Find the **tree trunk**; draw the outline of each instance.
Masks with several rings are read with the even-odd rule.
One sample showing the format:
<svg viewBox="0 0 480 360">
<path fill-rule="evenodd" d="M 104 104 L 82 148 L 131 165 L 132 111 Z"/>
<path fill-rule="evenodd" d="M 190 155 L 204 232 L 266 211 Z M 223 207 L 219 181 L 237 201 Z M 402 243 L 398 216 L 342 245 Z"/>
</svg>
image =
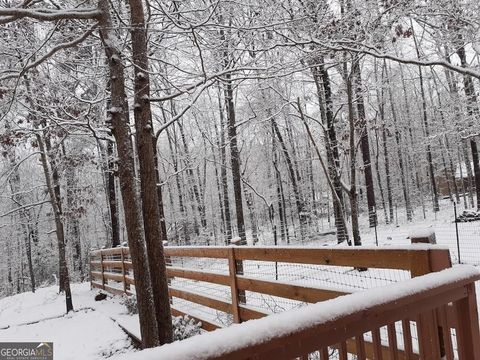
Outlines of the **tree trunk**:
<svg viewBox="0 0 480 360">
<path fill-rule="evenodd" d="M 255 208 L 254 200 L 252 192 L 247 189 L 247 186 L 244 186 L 244 192 L 246 204 L 249 212 L 250 223 L 251 227 L 251 231 L 253 242 L 255 245 L 258 241 L 258 227 Z"/>
<path fill-rule="evenodd" d="M 238 235 L 240 239 L 239 245 L 246 245 L 247 243 L 246 239 L 244 215 L 243 208 L 243 204 L 241 184 L 240 159 L 237 136 L 235 111 L 233 99 L 233 86 L 230 79 L 232 77 L 228 73 L 224 90 L 228 124 L 228 134 L 230 145 L 230 151 L 232 175 L 233 181 L 236 215 Z"/>
<path fill-rule="evenodd" d="M 161 345 L 173 341 L 173 332 L 165 260 L 162 241 L 158 195 L 156 165 L 154 150 L 155 139 L 152 126 L 152 116 L 150 102 L 150 85 L 147 46 L 147 38 L 143 6 L 142 2 L 130 0 L 130 17 L 131 21 L 132 55 L 134 67 L 134 112 L 136 135 L 136 143 L 139 162 L 142 206 L 145 237 L 147 248 L 148 263 L 150 271 L 159 339 Z"/>
<path fill-rule="evenodd" d="M 217 164 L 219 164 L 216 154 L 215 149 L 214 143 L 211 141 L 211 148 L 215 178 L 218 200 L 218 204 L 220 211 L 221 233 L 222 232 L 225 236 L 226 232 L 225 215 L 223 198 L 222 196 L 223 190 L 221 182 L 221 176 Z M 216 143 L 219 148 L 220 144 L 218 137 L 218 132 L 216 135 L 217 140 Z M 216 125 L 215 126 L 216 133 L 217 132 Z M 211 215 L 215 216 L 215 212 Z M 221 162 L 219 166 L 222 166 Z"/>
<path fill-rule="evenodd" d="M 352 229 L 352 233 L 355 246 L 361 246 L 361 241 L 358 217 L 358 205 L 356 185 L 356 155 L 355 132 L 355 119 L 353 105 L 353 95 L 351 78 L 348 76 L 345 65 L 346 91 L 347 91 L 348 105 L 349 136 L 350 173 L 350 187 L 349 194 L 351 210 Z"/>
<path fill-rule="evenodd" d="M 66 308 L 67 313 L 73 310 L 73 306 L 67 262 L 66 261 L 66 251 L 64 230 L 61 207 L 59 205 L 60 200 L 55 191 L 55 179 L 54 179 L 51 171 L 46 148 L 44 140 L 39 132 L 36 135 L 41 155 L 41 160 L 45 178 L 46 184 L 50 199 L 50 202 L 54 213 L 56 234 L 59 258 L 59 278 L 61 279 L 60 286 L 60 292 L 65 292 Z"/>
<path fill-rule="evenodd" d="M 471 118 L 471 122 L 480 120 L 480 112 L 478 106 L 477 99 L 473 82 L 472 78 L 468 74 L 463 76 L 464 85 L 464 89 L 467 100 L 467 113 Z M 472 158 L 474 174 L 474 179 L 476 194 L 476 204 L 477 210 L 480 210 L 480 166 L 477 145 L 473 137 L 470 137 L 470 146 L 472 154 Z M 462 46 L 458 47 L 456 52 L 460 59 L 462 67 L 467 67 L 467 63 L 465 49 L 462 43 Z M 467 164 L 467 167 L 470 167 L 470 164 Z"/>
<path fill-rule="evenodd" d="M 363 90 L 359 60 L 357 58 L 352 65 L 352 71 L 355 81 L 355 91 L 357 102 L 358 123 L 361 132 L 360 137 L 360 146 L 362 154 L 363 165 L 367 198 L 369 222 L 370 227 L 375 227 L 377 223 L 376 207 L 372 172 L 371 167 L 370 150 L 369 145 L 368 128 L 363 97 Z"/>
<path fill-rule="evenodd" d="M 300 103 L 300 101 L 297 97 L 297 110 L 299 111 L 300 117 L 305 127 L 308 136 L 314 148 L 320 163 L 328 184 L 332 192 L 332 196 L 337 197 L 333 202 L 339 205 L 339 217 L 338 219 L 339 223 L 337 227 L 337 231 L 344 231 L 345 233 L 347 244 L 352 245 L 348 238 L 347 229 L 344 216 L 343 215 L 344 213 L 342 203 L 338 197 L 333 180 L 330 176 L 330 173 L 322 157 L 319 149 L 317 145 L 307 122 L 304 115 Z"/>
<path fill-rule="evenodd" d="M 30 280 L 30 290 L 34 293 L 36 288 L 35 275 L 33 265 L 31 235 L 34 229 L 32 229 L 31 212 L 33 210 L 26 208 L 21 208 L 18 210 L 19 216 L 19 221 L 23 235 Z M 26 205 L 26 202 L 20 188 L 21 181 L 16 162 L 15 147 L 6 145 L 5 148 L 5 154 L 9 163 L 9 167 L 8 171 L 9 175 L 8 180 L 12 195 L 12 199 L 14 202 L 14 206 L 19 207 Z M 9 122 L 5 121 L 5 136 L 13 136 L 10 132 Z M 9 257 L 7 253 L 7 260 Z"/>
<path fill-rule="evenodd" d="M 460 146 L 463 150 L 464 146 L 459 145 L 457 149 L 457 153 L 459 168 L 459 170 L 461 181 L 463 195 L 464 205 L 465 208 L 468 209 L 467 193 L 468 189 L 468 183 L 466 186 L 465 181 L 465 177 L 463 173 L 462 158 L 462 151 L 460 150 Z"/>
<path fill-rule="evenodd" d="M 377 174 L 378 189 L 380 190 L 380 200 L 382 204 L 383 212 L 385 218 L 385 222 L 388 224 L 392 220 L 392 216 L 388 217 L 387 208 L 385 204 L 385 198 L 383 190 L 382 180 L 382 176 L 380 174 L 380 146 L 379 135 L 380 127 L 382 128 L 382 135 L 386 134 L 385 133 L 385 128 L 386 124 L 385 117 L 385 99 L 383 87 L 384 86 L 378 85 L 376 90 L 377 94 L 378 111 L 380 115 L 380 126 L 377 127 L 376 118 L 375 121 L 375 171 Z M 378 70 L 377 66 L 377 62 L 375 60 L 375 83 L 378 84 L 378 78 L 377 74 Z M 383 83 L 384 73 L 382 70 L 382 76 L 381 80 Z M 387 174 L 387 167 L 385 163 L 385 171 Z M 385 140 L 383 143 L 385 149 Z"/>
<path fill-rule="evenodd" d="M 430 135 L 428 118 L 427 111 L 427 106 L 424 86 L 422 66 L 418 66 L 419 76 L 419 82 L 421 99 L 423 123 L 427 145 L 426 146 L 427 161 L 428 165 L 428 169 L 431 185 L 432 195 L 433 209 L 434 213 L 439 211 L 438 192 L 436 181 L 431 148 L 429 137 Z M 415 34 L 413 37 L 414 40 L 417 57 L 420 61 L 420 54 L 418 45 Z M 412 26 L 413 29 L 413 23 Z"/>
<path fill-rule="evenodd" d="M 99 21 L 101 38 L 108 61 L 111 93 L 111 106 L 109 110 L 112 132 L 116 140 L 119 160 L 118 167 L 118 172 L 123 203 L 128 240 L 136 285 L 136 291 L 139 314 L 142 343 L 143 347 L 153 347 L 159 345 L 159 337 L 148 262 L 145 246 L 142 219 L 140 208 L 140 200 L 137 195 L 135 180 L 135 171 L 133 155 L 133 147 L 130 134 L 128 115 L 128 104 L 126 100 L 124 69 L 121 51 L 114 45 L 118 42 L 113 31 L 113 25 L 111 21 L 109 4 L 107 0 L 99 0 L 99 7 L 103 14 Z"/>
<path fill-rule="evenodd" d="M 305 236 L 305 232 L 306 220 L 304 213 L 304 205 L 302 201 L 300 191 L 298 185 L 294 167 L 290 154 L 287 148 L 282 135 L 279 129 L 274 117 L 270 116 L 272 127 L 276 136 L 278 140 L 287 165 L 294 194 L 296 207 L 299 220 L 300 227 L 301 241 L 303 241 Z"/>
<path fill-rule="evenodd" d="M 185 245 L 190 245 L 190 239 L 189 222 L 186 210 L 184 203 L 183 191 L 180 180 L 177 149 L 175 131 L 173 135 L 174 139 L 173 140 L 169 130 L 170 129 L 166 129 L 169 147 L 170 152 L 172 160 L 173 169 L 175 174 L 175 182 L 177 190 L 178 195 L 178 199 L 179 209 L 181 217 L 181 225 L 183 229 L 183 236 Z"/>
<path fill-rule="evenodd" d="M 115 172 L 114 149 L 114 142 L 109 140 L 107 142 L 107 163 L 108 169 L 107 178 L 108 200 L 108 204 L 110 212 L 111 226 L 112 247 L 116 247 L 120 245 L 120 231 L 117 198 L 115 182 Z"/>
<path fill-rule="evenodd" d="M 272 130 L 272 150 L 274 171 L 275 177 L 274 175 L 277 197 L 277 202 L 279 218 L 281 239 L 283 243 L 289 243 L 288 234 L 286 230 L 287 228 L 286 213 L 285 215 L 283 188 L 282 188 L 280 172 L 278 168 L 278 156 L 276 148 L 276 142 L 275 137 L 273 133 L 273 128 Z"/>
<path fill-rule="evenodd" d="M 161 241 L 168 241 L 168 240 L 165 215 L 164 210 L 163 191 L 161 183 L 160 170 L 160 159 L 157 152 L 156 139 L 153 139 L 153 143 L 152 145 L 154 153 L 155 165 L 155 171 L 157 188 L 158 208 L 160 219 L 159 218 L 160 226 Z M 151 125 L 153 129 L 153 124 L 151 124 Z"/>
<path fill-rule="evenodd" d="M 224 112 L 221 100 L 221 94 L 219 90 L 218 102 L 219 101 L 220 130 L 220 153 L 221 171 L 220 169 L 223 198 L 224 211 L 225 223 L 225 233 L 226 237 L 225 242 L 226 245 L 230 244 L 233 236 L 232 231 L 230 208 L 228 185 L 228 178 L 226 156 L 226 136 L 227 126 L 224 115 Z"/>
<path fill-rule="evenodd" d="M 389 216 L 388 216 L 384 193 L 383 186 L 381 179 L 382 177 L 380 171 L 380 163 L 379 159 L 380 155 L 380 143 L 379 139 L 380 137 L 379 133 L 379 129 L 375 129 L 375 142 L 376 146 L 375 157 L 375 168 L 377 176 L 378 182 L 378 189 L 379 187 L 381 205 L 383 209 L 385 221 L 388 225 L 389 221 Z"/>
<path fill-rule="evenodd" d="M 387 67 L 385 60 L 383 66 L 384 67 L 389 95 L 389 99 L 392 117 L 394 123 L 395 139 L 397 147 L 401 182 L 402 184 L 402 192 L 405 203 L 406 213 L 407 217 L 407 221 L 412 221 L 413 215 L 408 187 L 408 181 L 405 168 L 403 157 L 403 153 L 401 141 L 401 135 L 399 129 L 398 123 L 398 119 L 395 105 L 394 98 Z"/>
<path fill-rule="evenodd" d="M 193 195 L 191 201 L 196 203 L 196 210 L 198 211 L 200 218 L 200 222 L 202 229 L 206 229 L 206 220 L 205 207 L 203 206 L 200 194 L 199 187 L 196 182 L 194 172 L 192 168 L 193 165 L 191 159 L 190 153 L 186 139 L 184 130 L 181 122 L 177 122 L 178 127 L 180 132 L 180 136 L 182 141 L 184 154 L 185 155 L 186 171 L 187 181 L 189 189 L 189 192 Z M 195 212 L 195 207 L 193 207 L 194 212 L 194 216 L 196 217 Z M 197 229 L 197 236 L 199 232 Z"/>
<path fill-rule="evenodd" d="M 391 183 L 391 175 L 389 155 L 388 152 L 386 124 L 384 123 L 382 127 L 382 137 L 383 153 L 385 168 L 386 179 L 387 191 L 387 197 L 389 209 L 389 217 L 390 223 L 393 222 L 394 215 L 393 202 L 392 188 Z"/>
<path fill-rule="evenodd" d="M 66 187 L 66 201 L 68 214 L 67 218 L 67 237 L 71 243 L 71 247 L 73 248 L 73 253 L 74 269 L 79 272 L 81 281 L 84 279 L 84 273 L 81 242 L 80 235 L 80 227 L 78 210 L 75 205 L 76 200 L 75 197 L 75 188 L 78 182 L 77 181 L 75 172 L 76 166 L 70 163 L 65 169 Z M 63 149 L 64 156 L 67 156 L 64 147 Z"/>
<path fill-rule="evenodd" d="M 410 110 L 410 102 L 411 104 L 409 93 L 407 89 L 405 78 L 402 65 L 400 65 L 399 68 L 401 78 L 405 111 L 406 123 L 406 129 L 404 128 L 408 133 L 408 137 L 405 142 L 408 143 L 406 155 L 406 165 L 405 169 L 408 170 L 408 163 L 413 170 L 410 173 L 411 183 L 416 185 L 416 195 L 414 192 L 413 198 L 419 198 L 421 202 L 423 209 L 424 205 L 424 199 L 422 191 L 421 192 L 420 178 L 418 166 L 418 161 L 415 161 L 415 145 L 413 133 L 412 116 Z M 409 193 L 410 199 L 412 199 L 412 193 Z M 413 217 L 413 207 L 411 204 L 412 212 Z M 409 191 L 413 191 L 411 187 Z"/>
<path fill-rule="evenodd" d="M 332 194 L 335 224 L 337 231 L 337 242 L 341 243 L 348 240 L 348 233 L 345 224 L 343 210 L 343 198 L 341 182 L 339 172 L 340 161 L 339 157 L 338 144 L 334 122 L 332 94 L 329 75 L 323 63 L 323 59 L 320 58 L 316 67 L 312 68 L 313 76 L 315 81 L 323 122 L 326 129 L 326 144 L 328 171 L 333 184 L 333 189 L 336 194 Z M 326 104 L 324 110 L 322 104 Z"/>
</svg>

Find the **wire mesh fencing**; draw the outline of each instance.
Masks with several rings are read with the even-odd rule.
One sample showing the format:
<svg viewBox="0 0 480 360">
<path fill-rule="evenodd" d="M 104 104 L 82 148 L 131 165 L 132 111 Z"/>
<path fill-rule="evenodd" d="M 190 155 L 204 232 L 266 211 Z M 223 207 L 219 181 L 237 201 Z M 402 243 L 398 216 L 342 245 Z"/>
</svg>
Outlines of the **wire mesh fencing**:
<svg viewBox="0 0 480 360">
<path fill-rule="evenodd" d="M 386 268 L 357 268 L 349 266 L 318 265 L 314 264 L 250 260 L 243 260 L 241 276 L 247 278 L 334 291 L 342 293 L 349 293 L 366 290 L 410 279 L 411 275 L 410 270 L 405 270 Z M 308 301 L 295 300 L 285 297 L 269 295 L 261 291 L 250 291 L 246 290 L 243 299 L 243 306 L 268 314 L 278 313 L 309 305 Z M 231 290 L 228 286 L 181 278 L 172 278 L 171 287 L 179 288 L 192 293 L 230 303 L 232 303 Z M 226 311 L 220 311 L 206 305 L 188 301 L 183 298 L 173 297 L 172 306 L 193 315 L 216 323 L 222 326 L 227 326 L 233 323 L 233 316 Z M 170 266 L 211 273 L 229 275 L 228 261 L 223 259 L 180 257 L 172 257 Z M 396 332 L 399 345 L 402 341 L 403 333 L 402 325 L 398 323 Z M 416 325 L 412 322 L 410 331 L 414 342 L 417 342 L 416 333 Z M 385 328 L 381 333 L 381 341 L 387 341 L 388 335 Z M 338 354 L 337 350 L 332 348 L 330 358 L 334 359 Z M 317 354 L 310 354 L 309 359 L 319 358 Z"/>
</svg>

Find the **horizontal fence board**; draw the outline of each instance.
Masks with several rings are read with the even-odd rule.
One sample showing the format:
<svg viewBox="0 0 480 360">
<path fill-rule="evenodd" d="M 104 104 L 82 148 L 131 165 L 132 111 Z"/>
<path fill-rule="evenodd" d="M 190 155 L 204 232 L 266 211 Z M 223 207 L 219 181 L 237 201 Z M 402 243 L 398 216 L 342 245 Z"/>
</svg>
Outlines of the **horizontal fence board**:
<svg viewBox="0 0 480 360">
<path fill-rule="evenodd" d="M 186 268 L 174 267 L 167 267 L 167 276 L 172 277 L 178 277 L 186 279 L 201 281 L 222 285 L 229 286 L 230 284 L 230 279 L 229 275 L 222 274 L 218 273 L 208 272 Z"/>
<path fill-rule="evenodd" d="M 105 284 L 104 286 L 106 291 L 107 291 L 115 295 L 124 295 L 125 293 L 123 289 L 113 287 Z"/>
<path fill-rule="evenodd" d="M 377 268 L 399 269 L 410 270 L 412 250 L 395 250 L 379 249 L 380 250 L 356 248 L 354 249 L 346 248 L 342 249 L 304 248 L 305 249 L 283 247 L 285 248 L 237 247 L 234 250 L 236 260 L 250 260 L 279 262 L 337 266 Z M 427 250 L 418 250 L 421 251 L 429 251 Z"/>
<path fill-rule="evenodd" d="M 173 287 L 169 287 L 170 296 L 179 298 L 202 305 L 221 311 L 228 313 L 231 313 L 231 303 L 219 299 L 193 292 L 180 289 Z"/>
<path fill-rule="evenodd" d="M 129 252 L 129 248 L 127 247 L 119 247 L 117 248 L 112 248 L 96 250 L 91 252 L 91 255 L 95 256 L 106 255 L 110 256 L 111 255 L 121 255 L 123 250 L 124 254 L 128 254 Z"/>
<path fill-rule="evenodd" d="M 254 309 L 250 307 L 240 304 L 239 307 L 239 312 L 240 318 L 243 322 L 244 321 L 259 319 L 272 314 L 265 312 L 264 312 L 260 310 Z"/>
<path fill-rule="evenodd" d="M 91 274 L 92 278 L 96 278 L 101 280 L 102 278 L 102 272 L 96 271 L 91 271 Z"/>
<path fill-rule="evenodd" d="M 91 280 L 91 285 L 94 289 L 95 288 L 103 289 L 103 284 L 92 281 Z"/>
<path fill-rule="evenodd" d="M 122 269 L 122 261 L 120 260 L 105 260 L 102 262 L 104 267 L 106 267 L 118 269 Z"/>
<path fill-rule="evenodd" d="M 310 303 L 314 303 L 327 300 L 348 294 L 347 292 L 343 292 L 297 285 L 279 282 L 280 281 L 271 281 L 256 279 L 238 275 L 237 280 L 238 288 L 241 290 L 246 290 L 290 299 Z"/>
<path fill-rule="evenodd" d="M 164 250 L 165 256 L 178 257 L 193 257 L 216 258 L 228 258 L 228 247 L 178 247 L 166 247 Z"/>
<path fill-rule="evenodd" d="M 117 273 L 104 272 L 104 278 L 109 279 L 120 282 L 123 282 L 124 278 L 125 277 L 121 274 Z"/>
</svg>

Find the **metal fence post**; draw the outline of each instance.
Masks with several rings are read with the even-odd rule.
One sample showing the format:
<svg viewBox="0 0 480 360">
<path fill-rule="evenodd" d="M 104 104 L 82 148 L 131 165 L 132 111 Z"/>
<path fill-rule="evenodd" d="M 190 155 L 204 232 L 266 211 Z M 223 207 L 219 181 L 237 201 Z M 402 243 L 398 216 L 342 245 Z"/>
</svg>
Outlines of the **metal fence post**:
<svg viewBox="0 0 480 360">
<path fill-rule="evenodd" d="M 396 224 L 394 224 L 398 227 L 399 222 L 398 221 L 398 207 L 396 203 L 395 204 L 395 214 Z"/>
<path fill-rule="evenodd" d="M 457 247 L 458 259 L 459 264 L 461 264 L 461 258 L 460 249 L 459 236 L 458 227 L 457 210 L 456 203 L 455 201 L 453 202 L 454 206 L 454 218 L 456 234 Z"/>
</svg>

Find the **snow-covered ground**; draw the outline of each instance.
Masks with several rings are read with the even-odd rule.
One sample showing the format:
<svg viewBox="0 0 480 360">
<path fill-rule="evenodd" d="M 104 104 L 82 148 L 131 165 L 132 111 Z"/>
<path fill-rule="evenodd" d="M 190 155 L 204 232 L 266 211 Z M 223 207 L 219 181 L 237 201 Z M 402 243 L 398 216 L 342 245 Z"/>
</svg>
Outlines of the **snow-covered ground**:
<svg viewBox="0 0 480 360">
<path fill-rule="evenodd" d="M 138 317 L 126 315 L 126 309 L 120 302 L 120 298 L 110 298 L 104 301 L 95 301 L 96 290 L 91 292 L 89 283 L 72 284 L 72 295 L 76 311 L 65 316 L 65 297 L 57 294 L 58 286 L 39 288 L 34 294 L 30 292 L 0 299 L 0 338 L 2 342 L 53 342 L 55 359 L 62 360 L 72 360 L 103 359 L 108 358 L 115 354 L 127 352 L 134 350 L 132 343 L 124 331 L 118 325 L 117 321 L 134 331 L 138 331 Z"/>
<path fill-rule="evenodd" d="M 474 265 L 480 265 L 480 221 L 457 223 L 458 229 L 458 245 L 457 238 L 453 205 L 450 200 L 440 200 L 440 212 L 434 215 L 432 211 L 428 212 L 425 220 L 420 213 L 410 224 L 406 219 L 400 218 L 400 224 L 379 225 L 377 229 L 377 236 L 379 245 L 401 245 L 410 243 L 409 234 L 423 230 L 434 230 L 437 243 L 449 247 L 453 263 L 459 263 L 458 246 L 460 249 L 460 259 L 462 263 Z M 376 243 L 375 230 L 367 227 L 365 218 L 361 229 L 362 243 L 368 245 L 372 245 Z M 463 211 L 463 207 L 457 204 L 458 208 L 457 212 L 459 216 Z"/>
</svg>

